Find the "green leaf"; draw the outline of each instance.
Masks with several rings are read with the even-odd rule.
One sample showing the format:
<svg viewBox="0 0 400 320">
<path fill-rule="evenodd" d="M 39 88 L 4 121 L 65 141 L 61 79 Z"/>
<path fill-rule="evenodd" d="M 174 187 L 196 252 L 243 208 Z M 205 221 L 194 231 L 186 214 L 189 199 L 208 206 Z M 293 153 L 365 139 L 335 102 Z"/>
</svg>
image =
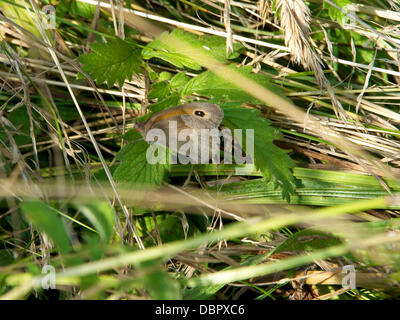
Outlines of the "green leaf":
<svg viewBox="0 0 400 320">
<path fill-rule="evenodd" d="M 240 104 L 245 102 L 248 103 L 263 103 L 246 92 L 245 92 L 240 88 L 228 81 L 221 78 L 210 71 L 206 71 L 190 80 L 182 90 L 182 95 L 191 95 L 195 93 L 202 96 L 213 98 L 213 102 L 219 102 L 221 103 L 226 102 Z M 230 68 L 274 92 L 282 96 L 283 92 L 280 88 L 274 85 L 270 81 L 270 77 L 264 74 L 256 73 L 252 73 L 252 66 L 247 66 L 238 68 L 234 63 L 228 66 Z"/>
<path fill-rule="evenodd" d="M 85 204 L 74 204 L 74 206 L 84 214 L 92 224 L 99 234 L 102 240 L 106 243 L 110 241 L 113 235 L 114 219 L 114 213 L 112 208 L 107 202 L 103 201 L 102 201 Z"/>
<path fill-rule="evenodd" d="M 270 126 L 270 121 L 259 116 L 259 111 L 253 109 L 231 108 L 224 108 L 224 118 L 222 124 L 232 130 L 236 128 L 241 129 L 254 129 L 254 161 L 256 168 L 260 170 L 264 177 L 269 177 L 269 172 L 282 187 L 282 194 L 285 199 L 289 200 L 290 194 L 294 194 L 295 185 L 295 181 L 291 170 L 295 165 L 292 159 L 288 156 L 287 152 L 274 145 L 272 141 L 282 137 L 281 133 L 276 129 Z"/>
<path fill-rule="evenodd" d="M 4 250 L 0 250 L 0 267 L 10 265 L 15 261 L 14 255 L 13 257 L 11 250 L 6 250 L 2 249 Z"/>
<path fill-rule="evenodd" d="M 169 39 L 172 36 L 186 42 L 195 48 L 204 51 L 220 61 L 225 62 L 229 59 L 236 58 L 244 47 L 239 43 L 234 43 L 234 52 L 227 57 L 226 54 L 226 40 L 222 38 L 214 36 L 205 36 L 199 37 L 195 35 L 176 28 L 174 31 L 170 33 L 166 32 L 150 43 L 142 50 L 143 59 L 158 58 L 167 62 L 179 68 L 186 67 L 195 70 L 201 70 L 202 66 L 194 60 L 190 58 L 190 53 L 181 51 L 168 44 L 170 43 Z"/>
<path fill-rule="evenodd" d="M 148 98 L 151 99 L 159 99 L 159 100 L 169 95 L 170 91 L 169 84 L 165 81 L 160 81 L 162 82 L 158 82 L 152 85 L 152 88 L 148 94 Z"/>
<path fill-rule="evenodd" d="M 28 112 L 25 105 L 24 105 L 16 109 L 11 112 L 6 112 L 7 108 L 2 115 L 4 117 L 2 121 L 3 121 L 4 125 L 11 135 L 17 145 L 32 143 L 30 132 L 30 124 L 29 119 Z M 0 141 L 4 142 L 9 140 L 9 137 L 2 128 L 0 131 Z M 41 130 L 35 124 L 33 130 L 35 135 Z M 42 121 L 39 119 L 34 119 L 39 123 Z"/>
<path fill-rule="evenodd" d="M 187 223 L 186 235 L 184 229 L 182 222 L 182 218 L 180 214 L 170 214 L 163 220 L 158 223 L 158 231 L 163 242 L 165 243 L 181 239 L 185 239 L 185 237 L 191 237 L 199 230 L 195 223 L 189 217 L 185 223 Z"/>
<path fill-rule="evenodd" d="M 159 261 L 150 261 L 140 266 L 145 267 L 152 269 L 157 268 L 157 270 L 150 272 L 146 273 L 143 280 L 144 282 L 144 286 L 148 291 L 151 298 L 155 300 L 182 300 L 180 285 L 178 281 L 174 279 L 166 272 L 162 268 Z"/>
<path fill-rule="evenodd" d="M 159 81 L 169 80 L 172 76 L 171 73 L 167 72 L 161 72 L 159 75 Z"/>
<path fill-rule="evenodd" d="M 133 43 L 116 38 L 114 39 L 109 39 L 107 43 L 95 43 L 91 45 L 92 53 L 81 55 L 78 60 L 83 64 L 82 69 L 90 75 L 99 85 L 106 81 L 109 88 L 117 82 L 121 87 L 126 79 L 131 80 L 133 73 L 137 74 L 140 70 L 141 62 L 140 51 Z"/>
<path fill-rule="evenodd" d="M 151 109 L 152 113 L 155 113 L 170 107 L 176 106 L 180 104 L 180 95 L 177 93 L 175 92 L 166 98 L 151 105 Z"/>
<path fill-rule="evenodd" d="M 218 285 L 202 286 L 198 286 L 190 288 L 186 288 L 184 292 L 183 299 L 186 300 L 203 300 L 214 299 L 215 294 L 225 286 L 225 284 L 220 284 Z"/>
<path fill-rule="evenodd" d="M 153 164 L 149 163 L 146 154 L 149 144 L 145 141 L 140 133 L 133 129 L 127 132 L 127 133 L 131 141 L 118 152 L 117 157 L 120 162 L 114 173 L 114 178 L 121 183 L 148 185 L 161 185 L 167 170 L 170 171 L 170 166 L 168 148 L 166 151 L 166 163 L 164 164 L 159 163 Z"/>
<path fill-rule="evenodd" d="M 59 249 L 61 253 L 67 253 L 71 248 L 69 235 L 61 218 L 57 210 L 51 207 L 45 203 L 41 201 L 33 200 L 23 200 L 25 201 L 21 204 L 21 208 L 27 218 L 35 227 L 38 231 L 43 232 L 50 238 Z"/>
<path fill-rule="evenodd" d="M 328 13 L 331 19 L 336 21 L 343 25 L 349 18 L 339 10 L 336 8 L 325 2 L 323 2 L 323 6 L 324 8 L 328 8 Z M 338 6 L 347 11 L 346 6 L 353 3 L 349 0 L 330 0 Z"/>
<path fill-rule="evenodd" d="M 89 4 L 77 1 L 73 1 L 71 4 L 70 10 L 69 12 L 72 17 L 83 17 L 88 19 L 92 19 L 94 15 L 96 8 L 96 6 Z"/>
<path fill-rule="evenodd" d="M 170 84 L 171 88 L 173 89 L 177 89 L 183 87 L 190 79 L 187 75 L 186 77 L 186 72 L 179 72 L 171 79 Z"/>
<path fill-rule="evenodd" d="M 342 241 L 337 237 L 333 235 L 326 233 L 320 231 L 312 228 L 302 230 L 293 234 L 275 248 L 274 253 L 288 251 L 311 251 L 325 248 L 333 246 L 342 244 Z"/>
</svg>

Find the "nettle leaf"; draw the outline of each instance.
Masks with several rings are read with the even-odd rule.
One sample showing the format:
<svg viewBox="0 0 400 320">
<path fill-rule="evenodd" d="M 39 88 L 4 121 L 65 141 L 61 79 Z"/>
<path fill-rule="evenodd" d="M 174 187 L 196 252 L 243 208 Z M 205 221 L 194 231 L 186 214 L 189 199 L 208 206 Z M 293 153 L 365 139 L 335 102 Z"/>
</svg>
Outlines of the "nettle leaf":
<svg viewBox="0 0 400 320">
<path fill-rule="evenodd" d="M 157 100 L 157 102 L 151 104 L 151 112 L 158 112 L 167 108 L 179 105 L 181 102 L 181 93 L 179 92 L 189 80 L 190 78 L 185 75 L 185 72 L 181 72 L 172 77 L 170 81 L 166 80 L 162 80 L 153 84 L 151 89 L 148 95 L 148 99 Z"/>
<path fill-rule="evenodd" d="M 186 42 L 198 50 L 198 49 L 202 50 L 218 60 L 225 63 L 229 59 L 233 59 L 239 56 L 241 50 L 244 48 L 242 44 L 238 43 L 234 43 L 234 52 L 227 57 L 226 54 L 226 40 L 222 38 L 214 36 L 197 36 L 179 29 L 176 29 L 170 33 L 166 32 L 150 43 L 142 50 L 143 59 L 158 58 L 167 62 L 179 68 L 186 67 L 195 70 L 200 70 L 202 69 L 201 65 L 194 60 L 190 58 L 190 52 L 184 51 L 175 48 L 168 43 L 170 43 L 169 38 L 172 36 Z"/>
<path fill-rule="evenodd" d="M 263 103 L 232 83 L 216 75 L 210 71 L 205 71 L 196 77 L 190 80 L 182 90 L 182 95 L 190 95 L 194 93 L 199 95 L 211 97 L 216 102 L 227 102 L 239 104 L 246 102 L 247 103 Z M 283 94 L 283 90 L 270 82 L 271 78 L 267 75 L 258 73 L 252 73 L 252 66 L 247 66 L 238 68 L 235 64 L 232 64 L 227 67 L 233 70 L 252 80 L 274 92 L 282 96 Z"/>
<path fill-rule="evenodd" d="M 140 54 L 140 49 L 130 42 L 117 38 L 114 39 L 109 39 L 107 43 L 93 43 L 91 46 L 92 53 L 81 55 L 78 60 L 83 64 L 82 69 L 92 77 L 99 85 L 106 81 L 109 88 L 117 82 L 121 87 L 126 79 L 131 80 L 133 73 L 138 73 L 142 62 Z"/>
<path fill-rule="evenodd" d="M 164 110 L 164 109 L 179 105 L 180 103 L 180 96 L 177 92 L 173 92 L 171 95 L 166 98 L 151 105 L 151 109 L 152 113 L 155 113 Z"/>
<path fill-rule="evenodd" d="M 293 161 L 285 151 L 273 144 L 273 140 L 282 139 L 282 134 L 277 129 L 270 126 L 270 121 L 259 116 L 259 110 L 236 108 L 224 108 L 224 117 L 222 124 L 231 129 L 254 129 L 254 163 L 257 169 L 259 169 L 265 177 L 269 177 L 269 172 L 282 187 L 282 196 L 288 201 L 290 197 L 294 192 L 295 186 L 295 181 L 291 170 L 295 165 Z M 245 138 L 241 140 L 245 143 Z"/>
<path fill-rule="evenodd" d="M 170 84 L 171 88 L 174 89 L 179 89 L 189 82 L 190 79 L 187 75 L 186 77 L 186 72 L 179 72 L 171 79 Z"/>
<path fill-rule="evenodd" d="M 170 166 L 168 148 L 166 151 L 166 163 L 161 163 L 151 164 L 147 158 L 147 151 L 149 144 L 143 138 L 140 132 L 135 132 L 136 128 L 128 131 L 125 137 L 129 137 L 127 144 L 117 153 L 117 159 L 121 161 L 114 173 L 114 177 L 119 183 L 126 184 L 136 184 L 147 185 L 149 186 L 162 184 L 166 172 L 170 170 Z"/>
<path fill-rule="evenodd" d="M 159 81 L 162 81 L 171 79 L 172 75 L 171 73 L 167 72 L 161 72 L 158 77 Z"/>
<path fill-rule="evenodd" d="M 148 95 L 148 99 L 158 99 L 160 100 L 165 97 L 169 95 L 170 91 L 170 89 L 169 84 L 165 81 L 161 81 L 156 83 L 155 82 L 152 86 L 152 88 L 149 92 Z"/>
</svg>

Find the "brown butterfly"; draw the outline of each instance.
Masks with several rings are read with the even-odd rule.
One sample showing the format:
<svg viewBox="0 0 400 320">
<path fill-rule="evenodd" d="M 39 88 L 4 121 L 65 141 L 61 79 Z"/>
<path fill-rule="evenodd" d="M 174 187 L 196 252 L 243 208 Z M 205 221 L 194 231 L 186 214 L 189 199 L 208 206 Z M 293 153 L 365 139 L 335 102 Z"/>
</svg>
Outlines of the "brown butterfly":
<svg viewBox="0 0 400 320">
<path fill-rule="evenodd" d="M 189 140 L 189 135 L 194 134 L 197 140 L 197 146 L 190 156 L 191 158 L 196 159 L 209 148 L 209 157 L 213 156 L 212 151 L 212 139 L 210 136 L 208 145 L 202 144 L 200 139 L 201 129 L 217 129 L 223 120 L 224 114 L 221 108 L 214 104 L 203 102 L 194 102 L 169 108 L 154 114 L 144 123 L 136 123 L 135 126 L 142 134 L 145 139 L 153 129 L 160 129 L 165 134 L 166 140 L 166 144 L 173 152 L 179 152 L 180 148 Z M 182 134 L 188 138 L 184 141 L 179 141 Z M 171 139 L 178 142 L 175 144 L 170 144 Z"/>
</svg>

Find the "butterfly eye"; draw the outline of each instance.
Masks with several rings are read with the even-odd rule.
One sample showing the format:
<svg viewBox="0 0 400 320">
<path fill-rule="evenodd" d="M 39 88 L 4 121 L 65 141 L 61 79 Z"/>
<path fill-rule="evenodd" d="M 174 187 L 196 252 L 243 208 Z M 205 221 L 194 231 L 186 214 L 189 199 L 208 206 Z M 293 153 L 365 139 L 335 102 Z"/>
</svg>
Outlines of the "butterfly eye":
<svg viewBox="0 0 400 320">
<path fill-rule="evenodd" d="M 194 112 L 195 115 L 200 117 L 204 117 L 205 113 L 202 111 L 198 110 Z"/>
</svg>

